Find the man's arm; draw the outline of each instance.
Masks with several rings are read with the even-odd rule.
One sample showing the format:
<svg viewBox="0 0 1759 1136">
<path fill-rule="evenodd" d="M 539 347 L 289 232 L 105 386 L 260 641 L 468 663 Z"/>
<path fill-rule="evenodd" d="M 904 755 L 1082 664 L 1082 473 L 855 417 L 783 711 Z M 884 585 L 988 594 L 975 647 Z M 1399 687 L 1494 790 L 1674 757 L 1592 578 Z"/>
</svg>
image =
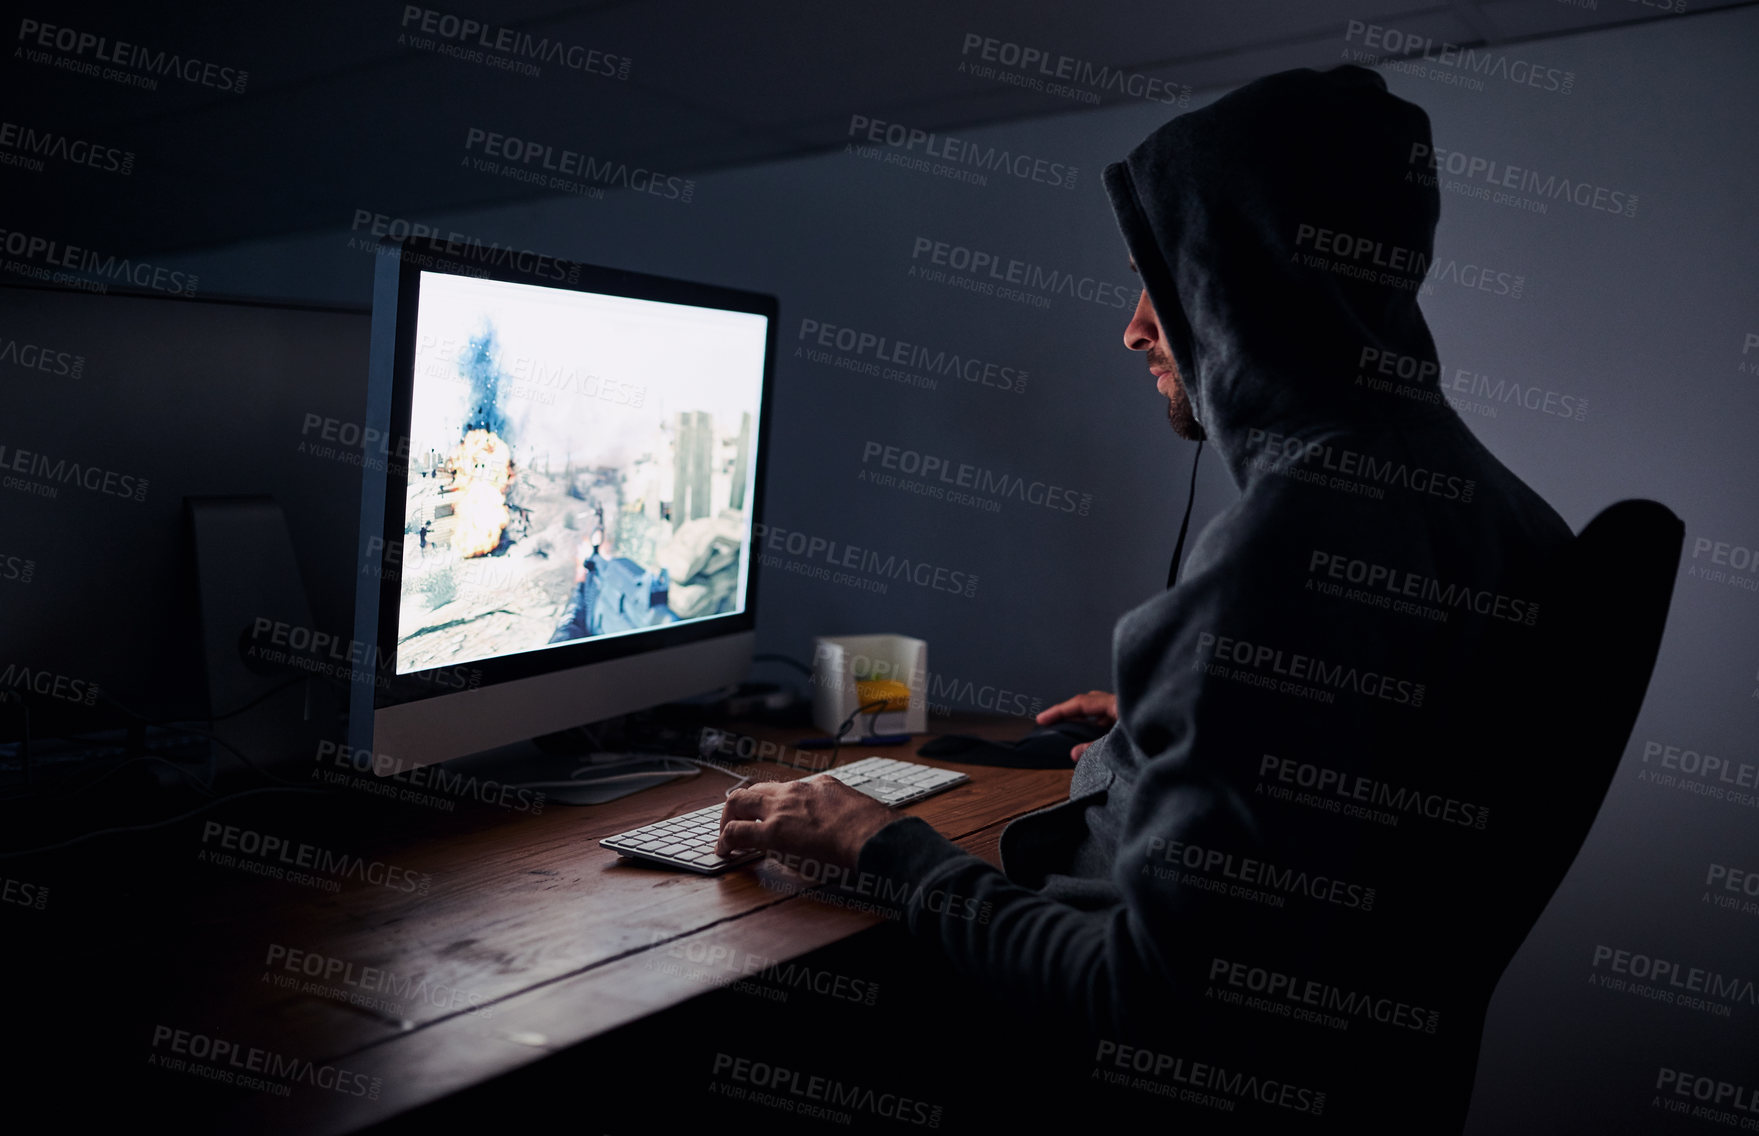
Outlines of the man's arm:
<svg viewBox="0 0 1759 1136">
<path fill-rule="evenodd" d="M 1127 615 L 1116 628 L 1114 652 L 1119 721 L 1107 748 L 1118 778 L 1108 792 L 1129 802 L 1114 835 L 1100 832 L 1117 901 L 1098 909 L 1021 886 L 914 818 L 899 818 L 876 804 L 842 817 L 859 844 L 815 837 L 806 819 L 765 832 L 742 828 L 732 846 L 798 851 L 815 846 L 819 858 L 857 869 L 871 899 L 901 907 L 912 932 L 932 941 L 970 981 L 1030 1013 L 1084 1023 L 1103 1037 L 1163 1022 L 1167 1003 L 1200 996 L 1208 964 L 1241 942 L 1297 944 L 1328 935 L 1340 913 L 1302 895 L 1270 896 L 1241 882 L 1268 864 L 1281 875 L 1322 873 L 1338 840 L 1311 839 L 1300 818 L 1267 833 L 1256 815 L 1267 799 L 1253 787 L 1264 754 L 1321 755 L 1326 747 L 1366 745 L 1373 730 L 1354 695 L 1340 693 L 1338 704 L 1288 693 L 1275 669 L 1299 654 L 1369 667 L 1378 660 L 1363 653 L 1361 620 L 1348 604 L 1308 607 L 1288 574 L 1306 562 L 1290 554 L 1317 538 L 1301 531 L 1307 512 L 1264 510 L 1282 523 L 1228 534 L 1226 553 L 1198 544 L 1184 582 Z M 1221 652 L 1220 644 L 1247 644 L 1248 660 L 1263 659 L 1263 667 L 1238 666 Z M 783 795 L 816 793 L 813 779 L 774 790 Z"/>
<path fill-rule="evenodd" d="M 1112 957 L 1109 944 L 1128 940 L 1110 925 L 1122 915 L 1122 904 L 1109 912 L 1081 912 L 1014 884 L 987 863 L 957 847 L 918 817 L 904 817 L 831 777 L 815 777 L 792 782 L 761 783 L 729 794 L 719 851 L 763 847 L 818 864 L 815 875 L 824 876 L 823 864 L 845 870 L 844 880 L 868 900 L 900 909 L 913 933 L 936 940 L 955 966 L 985 980 L 994 994 L 1040 1010 L 1078 1018 L 1086 1011 L 1104 1010 L 1118 1003 L 1109 976 L 1117 969 L 1135 975 L 1138 966 Z M 1112 1028 L 1110 1014 L 1087 1018 L 1096 1029 Z"/>
<path fill-rule="evenodd" d="M 1214 689 L 1215 680 L 1190 668 L 1191 655 L 1172 642 L 1139 648 L 1163 653 L 1152 674 L 1133 677 L 1138 698 L 1121 697 L 1122 729 L 1132 744 L 1154 743 L 1114 863 L 1120 901 L 1099 910 L 1082 909 L 1015 883 L 987 862 L 960 849 L 919 818 L 900 816 L 829 777 L 736 790 L 728 799 L 722 847 L 772 849 L 851 869 L 865 899 L 900 909 L 912 933 L 935 942 L 953 966 L 994 995 L 1025 1010 L 1114 1037 L 1190 984 L 1186 979 L 1203 961 L 1194 925 L 1216 926 L 1230 915 L 1212 892 L 1187 886 L 1157 858 L 1179 841 L 1203 847 L 1247 848 L 1251 824 L 1235 797 L 1197 756 L 1199 727 L 1212 733 L 1231 691 Z M 1142 685 L 1173 691 L 1173 699 L 1142 696 Z M 1172 609 L 1157 618 L 1188 624 Z"/>
<path fill-rule="evenodd" d="M 1216 930 L 1232 916 L 1214 893 L 1184 885 L 1176 868 L 1160 862 L 1168 847 L 1246 847 L 1245 826 L 1216 793 L 1192 782 L 1160 790 L 1154 820 L 1125 834 L 1112 875 L 1123 898 L 1098 910 L 1079 907 L 1012 882 L 1000 871 L 941 836 L 919 817 L 900 818 L 879 831 L 863 845 L 857 863 L 858 878 L 881 894 L 894 894 L 911 933 L 935 942 L 953 966 L 992 995 L 1036 1017 L 1053 1018 L 1101 1037 L 1134 1037 L 1163 1022 L 1168 1003 L 1187 995 L 1207 960 L 1204 930 Z"/>
</svg>

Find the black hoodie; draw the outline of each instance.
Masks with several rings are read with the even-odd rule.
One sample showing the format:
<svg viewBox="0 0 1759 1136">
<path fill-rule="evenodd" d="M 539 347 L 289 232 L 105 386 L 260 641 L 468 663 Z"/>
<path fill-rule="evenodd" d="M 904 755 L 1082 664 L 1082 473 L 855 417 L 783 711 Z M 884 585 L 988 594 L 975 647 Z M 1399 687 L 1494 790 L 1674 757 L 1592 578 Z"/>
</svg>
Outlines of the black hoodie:
<svg viewBox="0 0 1759 1136">
<path fill-rule="evenodd" d="M 1528 693 L 1501 688 L 1539 618 L 1536 589 L 1546 561 L 1571 537 L 1562 519 L 1475 439 L 1442 396 L 1435 347 L 1419 307 L 1439 211 L 1424 111 L 1390 95 L 1376 72 L 1343 67 L 1273 74 L 1164 125 L 1104 175 L 1105 186 L 1200 422 L 1241 494 L 1197 539 L 1179 584 L 1123 616 L 1114 632 L 1114 679 L 1121 721 L 1078 762 L 1068 803 L 1017 821 L 1004 833 L 1000 872 L 910 817 L 890 824 L 861 850 L 860 871 L 911 888 L 907 922 L 982 987 L 1034 1016 L 1086 1028 L 1102 1074 L 1124 1044 L 1158 1054 L 1149 1074 L 1170 1086 L 1233 1099 L 1232 1112 L 1200 1111 L 1204 1124 L 1301 1131 L 1381 1120 L 1409 1132 L 1459 1129 L 1489 990 L 1533 912 L 1508 910 L 1502 886 L 1523 855 L 1518 715 Z"/>
</svg>

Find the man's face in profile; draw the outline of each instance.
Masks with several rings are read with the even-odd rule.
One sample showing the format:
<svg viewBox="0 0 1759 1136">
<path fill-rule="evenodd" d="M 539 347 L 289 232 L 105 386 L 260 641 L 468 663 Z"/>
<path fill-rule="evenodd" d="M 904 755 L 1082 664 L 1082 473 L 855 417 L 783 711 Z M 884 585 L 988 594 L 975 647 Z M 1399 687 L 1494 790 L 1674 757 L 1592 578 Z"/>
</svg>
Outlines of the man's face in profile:
<svg viewBox="0 0 1759 1136">
<path fill-rule="evenodd" d="M 1195 441 L 1206 438 L 1205 430 L 1196 420 L 1191 402 L 1148 294 L 1145 288 L 1141 293 L 1134 314 L 1124 333 L 1125 346 L 1134 351 L 1143 351 L 1157 390 L 1168 401 L 1167 416 L 1174 431 L 1182 438 Z M 1131 269 L 1137 271 L 1133 259 Z"/>
</svg>

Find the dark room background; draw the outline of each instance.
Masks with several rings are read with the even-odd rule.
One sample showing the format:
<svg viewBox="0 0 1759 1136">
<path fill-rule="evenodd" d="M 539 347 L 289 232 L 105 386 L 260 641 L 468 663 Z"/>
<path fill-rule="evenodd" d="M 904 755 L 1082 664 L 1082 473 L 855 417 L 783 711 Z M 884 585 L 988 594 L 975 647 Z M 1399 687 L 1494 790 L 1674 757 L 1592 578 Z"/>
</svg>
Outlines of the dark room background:
<svg viewBox="0 0 1759 1136">
<path fill-rule="evenodd" d="M 1654 498 L 1685 519 L 1686 542 L 1666 635 L 1646 704 L 1588 846 L 1499 989 L 1486 1034 L 1471 1132 L 1620 1130 L 1639 1114 L 1666 1132 L 1703 1126 L 1649 1115 L 1656 1066 L 1675 1065 L 1750 1084 L 1759 1065 L 1759 905 L 1717 905 L 1705 885 L 1713 864 L 1759 873 L 1759 238 L 1754 196 L 1759 180 L 1759 8 L 1739 3 L 1516 0 L 1422 4 L 1267 1 L 1235 4 L 502 4 L 495 19 L 595 49 L 606 72 L 546 65 L 537 76 L 421 47 L 421 17 L 390 3 L 186 8 L 175 16 L 68 3 L 37 20 L 178 47 L 240 74 L 146 90 L 9 50 L 5 118 L 126 152 L 126 169 L 28 156 L 0 140 L 0 228 L 132 257 L 194 280 L 194 299 L 265 301 L 310 308 L 310 335 L 275 349 L 314 352 L 306 385 L 265 398 L 252 387 L 248 316 L 213 317 L 188 371 L 136 359 L 129 337 L 163 330 L 178 292 L 95 323 L 31 290 L 0 290 L 0 338 L 43 343 L 84 360 L 77 376 L 0 365 L 0 442 L 94 453 L 166 485 L 238 493 L 325 484 L 335 508 L 288 505 L 318 623 L 347 627 L 358 473 L 349 461 L 302 452 L 311 420 L 359 421 L 375 241 L 416 226 L 570 259 L 776 294 L 781 342 L 766 485 L 769 525 L 976 575 L 971 596 L 893 581 L 882 590 L 813 578 L 809 553 L 765 577 L 758 650 L 810 658 L 813 636 L 893 631 L 926 639 L 940 702 L 956 710 L 1034 708 L 1109 685 L 1111 625 L 1162 587 L 1189 484 L 1191 449 L 1172 434 L 1145 367 L 1120 338 L 1138 292 L 1099 175 L 1166 119 L 1275 69 L 1374 61 L 1394 92 L 1428 111 L 1444 169 L 1436 274 L 1421 299 L 1461 414 L 1487 446 L 1577 528 L 1617 499 Z M 44 659 L 146 700 L 183 696 L 143 670 L 154 644 L 123 639 L 103 663 L 57 639 L 65 618 L 106 593 L 142 537 L 117 519 L 3 493 L 4 552 L 36 563 L 36 580 L 0 595 L 8 658 Z M 885 446 L 1065 487 L 1079 508 L 954 502 L 866 481 Z M 1609 992 L 1589 984 L 1602 945 L 1703 967 L 1748 983 L 1726 1015 Z M 1116 89 L 1041 90 L 997 80 L 996 44 L 1038 46 L 1149 78 L 1138 95 Z M 507 138 L 655 171 L 645 191 L 599 181 L 569 193 L 518 176 Z M 1088 292 L 993 294 L 949 282 L 973 253 L 1069 273 Z M 1722 757 L 1727 774 L 1709 794 L 1639 780 L 1662 746 Z M 888 373 L 870 345 L 883 337 L 981 362 L 964 374 Z M 1578 200 L 1497 191 L 1480 171 L 1517 166 L 1593 188 Z M 1031 158 L 1004 171 L 925 152 L 929 133 Z M 1194 531 L 1236 495 L 1209 454 L 1198 470 Z M 1414 37 L 1475 46 L 1496 63 L 1478 72 L 1412 54 Z M 6 244 L 6 284 L 39 284 L 31 258 Z M 1328 178 L 1327 169 L 1289 168 L 1291 183 Z"/>
</svg>

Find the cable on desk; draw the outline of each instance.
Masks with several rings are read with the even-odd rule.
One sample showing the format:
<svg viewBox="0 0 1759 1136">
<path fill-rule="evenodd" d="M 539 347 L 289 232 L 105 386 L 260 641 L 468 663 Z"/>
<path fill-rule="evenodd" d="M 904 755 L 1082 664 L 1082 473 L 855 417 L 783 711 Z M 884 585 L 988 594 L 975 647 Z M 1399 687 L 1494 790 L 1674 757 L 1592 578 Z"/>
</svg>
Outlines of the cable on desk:
<svg viewBox="0 0 1759 1136">
<path fill-rule="evenodd" d="M 122 712 L 147 724 L 187 735 L 205 739 L 231 753 L 247 768 L 269 780 L 281 785 L 292 787 L 303 787 L 299 783 L 282 778 L 263 768 L 230 743 L 210 731 L 197 729 L 167 721 L 154 721 L 122 704 L 100 690 L 99 697 Z M 216 721 L 241 713 L 280 690 L 288 689 L 295 682 L 304 682 L 305 678 L 301 677 L 271 690 L 252 702 L 211 720 Z"/>
<path fill-rule="evenodd" d="M 777 653 L 765 653 L 753 655 L 753 663 L 772 662 L 784 664 L 800 671 L 808 676 L 812 676 L 814 672 L 811 666 L 791 656 Z"/>
<path fill-rule="evenodd" d="M 189 818 L 227 801 L 264 793 L 284 792 L 326 794 L 330 790 L 307 787 L 281 787 L 277 786 L 252 789 L 211 800 L 187 812 L 159 821 L 138 825 L 112 827 L 93 831 L 60 842 L 31 849 L 0 851 L 0 860 L 55 850 L 108 834 L 142 831 L 163 827 Z"/>
<path fill-rule="evenodd" d="M 211 795 L 211 784 L 202 781 L 191 772 L 164 758 L 151 754 L 144 754 L 122 761 L 88 782 L 59 790 L 37 790 L 34 785 L 30 752 L 31 737 L 29 699 L 21 695 L 18 700 L 23 712 L 23 729 L 19 745 L 22 781 L 20 790 L 0 796 L 0 805 L 33 797 L 40 800 L 67 797 L 83 793 L 125 767 L 144 761 L 155 761 L 165 765 L 195 784 L 202 795 Z M 61 738 L 82 739 L 84 735 L 75 733 L 54 735 Z"/>
<path fill-rule="evenodd" d="M 209 716 L 207 720 L 212 722 L 225 720 L 243 713 L 253 708 L 277 694 L 298 684 L 308 682 L 321 676 L 301 675 L 273 687 L 240 706 L 223 714 Z M 150 722 L 148 724 L 164 724 Z M 112 700 L 113 705 L 118 705 Z"/>
<path fill-rule="evenodd" d="M 699 758 L 682 758 L 702 768 L 715 770 L 735 778 L 736 783 L 725 791 L 724 796 L 729 796 L 734 791 L 744 786 L 751 778 L 750 774 L 741 775 L 732 770 L 713 762 Z"/>
<path fill-rule="evenodd" d="M 121 703 L 101 689 L 97 695 L 109 705 L 143 725 L 204 738 L 230 751 L 248 768 L 282 784 L 291 786 L 297 784 L 275 776 L 260 768 L 234 747 L 210 733 L 183 726 L 170 720 L 153 719 Z M 155 755 L 142 755 L 120 763 L 93 780 L 60 792 L 45 793 L 45 797 L 62 797 L 89 789 L 124 767 L 139 761 L 159 761 L 181 774 L 205 794 L 211 792 L 211 783 L 202 781 L 188 770 Z M 19 744 L 22 784 L 28 788 L 34 782 L 31 758 L 31 723 L 28 697 L 18 696 L 23 718 L 23 730 Z M 321 676 L 303 675 L 278 684 L 235 709 L 205 719 L 211 723 L 236 717 L 295 685 L 322 678 Z M 80 740 L 90 737 L 92 730 L 53 735 L 58 738 Z M 0 796 L 0 802 L 9 802 L 31 795 L 28 791 Z"/>
<path fill-rule="evenodd" d="M 735 778 L 736 784 L 727 790 L 727 795 L 750 780 L 750 775 L 741 775 L 725 767 L 703 759 L 669 755 L 634 755 L 621 761 L 581 766 L 575 769 L 569 779 L 559 780 L 522 782 L 516 787 L 533 789 L 578 787 L 651 778 L 660 772 L 677 772 L 670 769 L 628 773 L 612 773 L 600 776 L 582 776 L 592 771 L 607 769 L 613 770 L 630 765 L 650 765 L 657 762 L 666 765 L 681 763 L 691 767 L 688 778 L 679 776 L 678 780 L 691 779 L 701 775 L 702 769 L 712 769 Z"/>
<path fill-rule="evenodd" d="M 846 718 L 838 730 L 833 740 L 831 759 L 826 769 L 838 766 L 840 745 L 843 738 L 852 727 L 860 715 L 871 710 L 874 711 L 874 721 L 877 726 L 877 716 L 892 700 L 887 698 L 860 706 Z"/>
<path fill-rule="evenodd" d="M 0 860 L 63 848 L 106 834 L 151 830 L 187 818 L 225 801 L 262 792 L 294 792 L 327 795 L 337 790 L 331 788 L 313 787 L 281 778 L 259 766 L 235 746 L 208 731 L 194 729 L 171 722 L 150 720 L 100 690 L 99 697 L 131 717 L 151 726 L 205 739 L 233 754 L 245 767 L 278 784 L 211 799 L 194 809 L 168 819 L 141 825 L 111 827 L 98 830 L 54 844 L 32 849 L 0 852 Z M 121 762 L 94 779 L 57 793 L 32 794 L 28 769 L 29 715 L 27 700 L 20 698 L 25 707 L 26 732 L 20 750 L 26 761 L 26 790 L 0 798 L 2 804 L 34 796 L 38 799 L 54 799 L 86 792 L 123 768 L 142 761 L 156 761 L 178 771 L 203 794 L 212 797 L 212 781 L 204 782 L 189 771 L 157 755 L 143 754 Z M 276 686 L 248 703 L 212 720 L 218 720 L 239 714 L 297 682 L 305 682 L 308 675 Z"/>
<path fill-rule="evenodd" d="M 0 695 L 0 702 L 10 701 L 15 696 L 21 708 L 23 722 L 19 746 L 22 778 L 25 785 L 29 786 L 32 781 L 32 775 L 30 751 L 31 722 L 28 698 L 22 694 L 7 692 Z"/>
<path fill-rule="evenodd" d="M 155 754 L 141 754 L 121 762 L 90 781 L 58 790 L 34 792 L 27 790 L 0 796 L 0 803 L 8 803 L 29 798 L 40 800 L 51 800 L 78 795 L 87 791 L 124 768 L 142 762 L 155 762 L 165 765 L 181 775 L 205 796 L 212 794 L 212 782 L 204 782 L 191 771 Z"/>
</svg>

